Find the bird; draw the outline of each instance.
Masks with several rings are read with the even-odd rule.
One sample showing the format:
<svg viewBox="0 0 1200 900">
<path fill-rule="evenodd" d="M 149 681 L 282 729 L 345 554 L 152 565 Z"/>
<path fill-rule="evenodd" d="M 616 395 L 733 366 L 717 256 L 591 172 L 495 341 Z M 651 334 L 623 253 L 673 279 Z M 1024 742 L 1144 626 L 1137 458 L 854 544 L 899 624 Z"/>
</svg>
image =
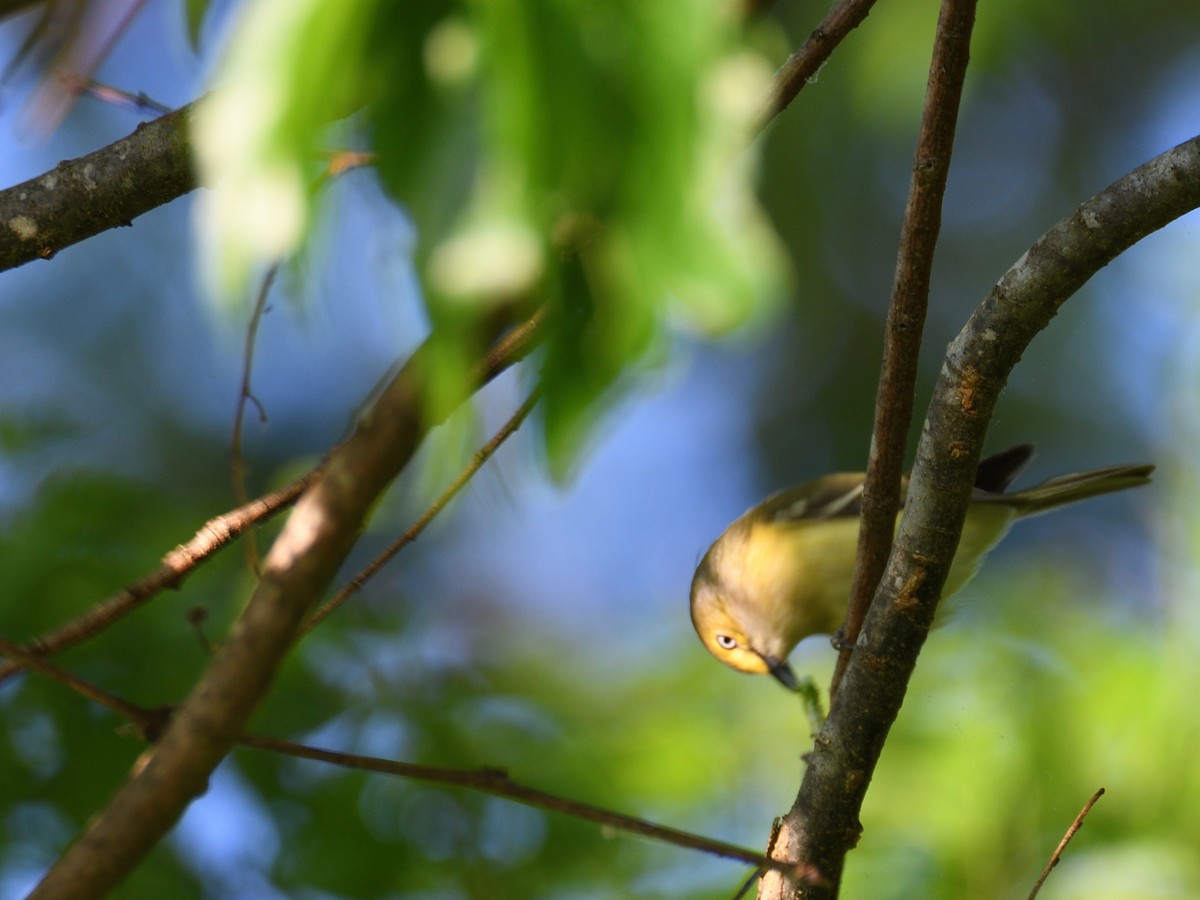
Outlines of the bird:
<svg viewBox="0 0 1200 900">
<path fill-rule="evenodd" d="M 773 675 L 783 686 L 794 690 L 798 682 L 787 658 L 800 640 L 815 634 L 834 634 L 844 619 L 855 563 L 865 474 L 838 472 L 774 493 L 739 517 L 712 543 L 695 570 L 690 593 L 691 620 L 702 643 L 721 662 L 740 672 Z M 950 597 L 971 579 L 990 550 L 1003 538 L 1016 519 L 1042 513 L 1083 499 L 1147 484 L 1155 467 L 1148 464 L 1114 466 L 1058 476 L 1024 490 L 1005 492 L 1034 456 L 1034 446 L 1023 443 L 980 460 L 962 535 L 941 596 Z M 908 484 L 907 475 L 901 480 L 901 517 Z"/>
</svg>

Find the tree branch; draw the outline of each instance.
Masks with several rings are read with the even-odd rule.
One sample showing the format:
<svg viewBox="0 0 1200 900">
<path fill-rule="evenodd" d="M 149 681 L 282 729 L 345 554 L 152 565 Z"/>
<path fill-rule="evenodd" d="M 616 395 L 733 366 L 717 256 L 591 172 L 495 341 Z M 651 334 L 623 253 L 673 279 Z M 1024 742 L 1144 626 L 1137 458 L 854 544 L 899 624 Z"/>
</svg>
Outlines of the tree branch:
<svg viewBox="0 0 1200 900">
<path fill-rule="evenodd" d="M 105 809 L 98 813 L 30 895 L 37 900 L 101 897 L 121 881 L 170 828 L 190 802 L 204 791 L 210 773 L 234 744 L 253 709 L 268 688 L 302 618 L 325 591 L 366 520 L 369 509 L 412 456 L 423 436 L 449 412 L 449 403 L 435 411 L 425 407 L 431 352 L 428 342 L 411 357 L 359 423 L 353 434 L 332 451 L 313 484 L 303 494 L 265 559 L 263 575 L 244 612 L 188 698 L 176 712 L 159 743 L 151 749 Z M 541 338 L 541 312 L 498 342 L 464 382 L 453 400 L 461 402 L 506 367 L 527 355 Z"/>
<path fill-rule="evenodd" d="M 669 844 L 747 863 L 764 870 L 778 870 L 793 878 L 803 877 L 793 867 L 741 847 L 564 797 L 514 782 L 502 768 L 487 767 L 473 770 L 425 765 L 329 750 L 264 736 L 245 733 L 238 737 L 237 744 L 244 747 L 324 763 L 358 771 L 372 772 L 423 783 L 462 788 L 503 798 L 534 808 L 547 810 L 599 825 L 636 834 Z M 23 667 L 34 671 L 126 719 L 148 743 L 156 740 L 171 717 L 171 708 L 146 709 L 101 689 L 43 658 L 0 637 L 0 655 L 8 655 Z"/>
<path fill-rule="evenodd" d="M 864 21 L 876 0 L 839 0 L 800 48 L 794 51 L 776 74 L 769 99 L 760 120 L 763 127 L 785 109 L 813 77 L 848 33 Z"/>
<path fill-rule="evenodd" d="M 165 590 L 178 588 L 189 574 L 201 563 L 239 537 L 245 530 L 266 521 L 295 501 L 318 475 L 319 467 L 296 479 L 286 486 L 207 521 L 187 543 L 178 546 L 164 557 L 158 569 L 124 588 L 58 628 L 28 641 L 21 649 L 41 656 L 48 656 L 60 653 L 96 635 Z M 14 662 L 0 663 L 0 684 L 23 667 Z"/>
<path fill-rule="evenodd" d="M 1195 137 L 1159 156 L 1115 182 L 1050 229 L 1003 276 L 951 344 L 927 414 L 910 483 L 905 515 L 883 578 L 824 728 L 816 741 L 801 789 L 772 853 L 775 858 L 807 862 L 822 875 L 820 883 L 796 887 L 791 897 L 830 897 L 836 894 L 847 852 L 856 843 L 861 827 L 857 816 L 889 729 L 900 709 L 909 678 L 929 628 L 960 535 L 984 439 L 997 399 L 1013 367 L 1036 334 L 1047 326 L 1061 305 L 1097 272 L 1138 240 L 1200 206 L 1200 137 Z"/>
<path fill-rule="evenodd" d="M 830 687 L 830 697 L 835 694 L 890 552 L 899 502 L 900 481 L 913 409 L 919 357 L 935 251 L 959 108 L 968 65 L 970 40 L 975 18 L 976 0 L 948 0 L 941 5 L 907 203 L 901 231 L 896 269 L 886 324 L 883 355 L 864 490 L 856 564 L 838 660 Z"/>
<path fill-rule="evenodd" d="M 296 639 L 302 638 L 354 595 L 389 561 L 406 546 L 416 540 L 425 529 L 457 495 L 508 438 L 518 430 L 540 399 L 541 391 L 537 385 L 516 411 L 482 448 L 476 451 L 472 459 L 447 488 L 404 533 L 351 579 L 335 596 L 325 603 L 297 630 Z"/>
<path fill-rule="evenodd" d="M 151 122 L 139 124 L 132 134 L 86 156 L 61 163 L 51 171 L 0 192 L 0 271 L 11 269 L 35 259 L 48 259 L 64 248 L 115 227 L 131 225 L 133 219 L 198 187 L 189 145 L 188 120 L 194 107 L 193 103 Z"/>
<path fill-rule="evenodd" d="M 486 768 L 472 770 L 429 766 L 327 750 L 266 737 L 244 734 L 237 741 L 242 746 L 326 763 L 360 771 L 368 771 L 420 782 L 463 788 L 504 798 L 530 807 L 552 811 L 603 826 L 636 834 L 686 849 L 696 850 L 785 873 L 786 877 L 797 877 L 794 867 L 740 847 L 543 791 L 512 781 L 504 769 Z"/>
</svg>

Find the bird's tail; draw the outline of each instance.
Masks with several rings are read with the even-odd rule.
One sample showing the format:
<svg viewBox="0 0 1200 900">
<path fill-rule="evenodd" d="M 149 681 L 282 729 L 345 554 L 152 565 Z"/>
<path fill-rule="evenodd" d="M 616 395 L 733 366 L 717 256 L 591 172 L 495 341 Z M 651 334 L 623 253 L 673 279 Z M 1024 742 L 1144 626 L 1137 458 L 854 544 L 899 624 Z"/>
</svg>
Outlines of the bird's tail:
<svg viewBox="0 0 1200 900">
<path fill-rule="evenodd" d="M 1017 507 L 1020 516 L 1036 515 L 1054 508 L 1091 497 L 1138 486 L 1148 483 L 1155 466 L 1145 464 L 1112 466 L 1081 473 L 1061 475 L 1029 488 L 1004 496 L 1005 501 Z"/>
</svg>

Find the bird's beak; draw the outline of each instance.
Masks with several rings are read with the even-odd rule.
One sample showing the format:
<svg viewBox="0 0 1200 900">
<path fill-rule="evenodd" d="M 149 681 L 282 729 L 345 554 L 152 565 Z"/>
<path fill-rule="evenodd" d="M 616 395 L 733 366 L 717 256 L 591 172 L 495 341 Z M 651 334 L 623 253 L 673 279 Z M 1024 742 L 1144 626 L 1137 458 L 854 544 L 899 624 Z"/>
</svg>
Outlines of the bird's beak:
<svg viewBox="0 0 1200 900">
<path fill-rule="evenodd" d="M 764 655 L 763 659 L 766 664 L 771 675 L 790 691 L 796 691 L 798 684 L 796 676 L 786 660 L 780 660 L 772 656 Z"/>
</svg>

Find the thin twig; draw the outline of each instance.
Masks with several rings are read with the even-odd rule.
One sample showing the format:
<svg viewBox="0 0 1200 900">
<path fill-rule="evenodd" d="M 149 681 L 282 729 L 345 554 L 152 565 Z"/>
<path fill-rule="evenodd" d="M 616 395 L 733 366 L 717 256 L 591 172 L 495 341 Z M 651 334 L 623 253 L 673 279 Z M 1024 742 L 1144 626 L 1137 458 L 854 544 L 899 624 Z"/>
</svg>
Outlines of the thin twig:
<svg viewBox="0 0 1200 900">
<path fill-rule="evenodd" d="M 280 267 L 278 260 L 269 266 L 264 274 L 246 330 L 244 344 L 242 374 L 230 441 L 230 462 L 232 487 L 236 503 L 244 504 L 248 498 L 245 481 L 245 465 L 242 450 L 242 442 L 246 405 L 251 402 L 258 411 L 259 423 L 265 423 L 267 418 L 263 406 L 253 394 L 252 383 L 252 371 L 258 330 L 267 305 L 268 296 Z M 247 562 L 251 570 L 256 576 L 260 574 L 260 558 L 254 531 L 250 530 L 246 533 L 245 549 Z"/>
<path fill-rule="evenodd" d="M 375 164 L 377 156 L 373 151 L 339 150 L 330 153 L 327 160 L 325 174 L 332 178 L 354 169 Z"/>
<path fill-rule="evenodd" d="M 131 703 L 88 682 L 19 645 L 0 636 L 0 655 L 6 656 L 18 667 L 34 671 L 61 684 L 86 699 L 114 712 L 133 723 L 144 731 L 157 716 L 151 711 Z"/>
<path fill-rule="evenodd" d="M 1077 815 L 1059 843 L 1039 877 L 1029 895 L 1029 900 L 1034 900 L 1053 869 L 1057 866 L 1067 845 L 1082 826 L 1083 821 L 1093 806 L 1105 793 L 1105 789 L 1101 786 L 1091 797 Z"/>
<path fill-rule="evenodd" d="M 155 100 L 143 92 L 134 93 L 90 78 L 77 80 L 72 89 L 79 94 L 85 94 L 105 103 L 126 106 L 141 110 L 148 110 L 159 115 L 165 115 L 174 111 L 171 107 Z"/>
<path fill-rule="evenodd" d="M 322 463 L 284 487 L 206 522 L 189 542 L 179 546 L 165 556 L 159 569 L 131 584 L 96 605 L 86 613 L 49 632 L 28 641 L 22 649 L 40 656 L 52 656 L 93 637 L 166 589 L 177 589 L 192 570 L 215 552 L 225 547 L 251 526 L 261 523 L 295 502 L 316 480 L 326 463 Z M 543 306 L 526 320 L 513 327 L 491 348 L 478 366 L 475 374 L 480 383 L 486 383 L 498 373 L 526 356 L 539 343 L 547 314 Z M 0 683 L 20 671 L 22 667 L 12 662 L 0 663 Z"/>
<path fill-rule="evenodd" d="M 263 736 L 242 733 L 237 742 L 246 747 L 329 764 L 355 770 L 373 772 L 420 782 L 463 788 L 504 798 L 535 808 L 548 810 L 610 828 L 636 834 L 673 845 L 751 864 L 761 870 L 773 869 L 789 877 L 797 876 L 797 867 L 772 860 L 751 850 L 553 794 L 515 782 L 500 767 L 469 770 L 422 765 L 323 749 Z M 0 654 L 8 656 L 21 667 L 36 671 L 87 699 L 116 713 L 131 722 L 145 740 L 154 741 L 169 718 L 170 707 L 153 710 L 141 707 L 97 687 L 25 648 L 0 637 Z"/>
<path fill-rule="evenodd" d="M 757 867 L 744 882 L 730 900 L 739 900 L 747 895 L 754 883 L 762 877 L 763 869 Z"/>
<path fill-rule="evenodd" d="M 28 641 L 22 649 L 39 656 L 54 655 L 95 636 L 164 590 L 179 588 L 185 578 L 202 562 L 234 540 L 247 529 L 268 519 L 293 503 L 316 478 L 320 470 L 319 466 L 282 488 L 205 522 L 190 541 L 177 547 L 165 556 L 159 568 L 97 604 L 91 609 L 54 630 Z M 20 670 L 21 666 L 9 662 L 0 664 L 0 683 Z"/>
<path fill-rule="evenodd" d="M 242 746 L 335 765 L 355 770 L 373 772 L 428 783 L 464 788 L 501 797 L 532 807 L 560 813 L 605 827 L 636 834 L 673 845 L 743 862 L 766 869 L 774 869 L 789 877 L 794 874 L 795 866 L 772 860 L 754 851 L 585 803 L 568 799 L 515 782 L 500 767 L 469 770 L 428 766 L 328 750 L 257 735 L 242 734 L 238 742 Z"/>
<path fill-rule="evenodd" d="M 840 651 L 829 691 L 835 696 L 890 552 L 900 498 L 901 474 L 913 412 L 919 355 L 936 244 L 941 225 L 941 210 L 951 159 L 958 112 L 969 59 L 969 46 L 975 18 L 975 0 L 943 3 L 938 22 L 899 248 L 887 319 L 883 355 L 862 505 L 862 524 L 846 621 L 840 634 Z"/>
<path fill-rule="evenodd" d="M 784 110 L 799 93 L 813 78 L 841 41 L 866 18 L 876 0 L 839 0 L 800 48 L 795 50 L 776 74 L 767 104 L 760 118 L 762 128 Z"/>
<path fill-rule="evenodd" d="M 109 56 L 118 41 L 123 37 L 145 5 L 146 0 L 132 0 L 123 5 L 110 3 L 106 14 L 89 16 L 85 13 L 67 37 L 63 46 L 57 50 L 28 105 L 27 115 L 39 130 L 47 134 L 59 126 L 81 92 L 80 87 L 87 82 Z"/>
<path fill-rule="evenodd" d="M 243 505 L 248 499 L 245 481 L 246 468 L 243 452 L 243 431 L 247 404 L 253 405 L 257 411 L 260 424 L 268 421 L 265 408 L 252 390 L 252 372 L 258 332 L 267 308 L 268 298 L 282 264 L 282 260 L 276 260 L 264 272 L 247 327 L 244 341 L 242 374 L 230 441 L 231 479 L 235 502 Z M 318 183 L 334 178 L 350 170 L 373 163 L 376 154 L 348 150 L 331 153 L 326 166 L 318 179 Z M 260 573 L 260 556 L 255 533 L 252 529 L 246 534 L 245 549 L 248 566 L 257 577 Z"/>
<path fill-rule="evenodd" d="M 257 582 L 236 625 L 221 642 L 207 668 L 172 715 L 155 747 L 50 867 L 30 896 L 42 900 L 105 896 L 161 841 L 190 803 L 204 791 L 212 771 L 234 746 L 250 716 L 272 684 L 301 622 L 326 591 L 382 493 L 411 460 L 427 434 L 492 377 L 533 350 L 540 335 L 533 321 L 508 332 L 436 409 L 425 403 L 440 334 L 418 348 L 355 426 L 353 432 L 330 453 L 316 482 L 305 492 L 263 562 L 263 577 Z M 487 330 L 498 331 L 508 325 L 497 316 Z"/>
<path fill-rule="evenodd" d="M 518 430 L 540 398 L 540 387 L 535 387 L 525 401 L 488 442 L 475 453 L 471 461 L 449 486 L 402 535 L 359 572 L 330 600 L 321 606 L 298 630 L 296 640 L 300 639 L 362 588 L 364 584 L 404 547 L 413 542 L 509 437 Z"/>
</svg>

